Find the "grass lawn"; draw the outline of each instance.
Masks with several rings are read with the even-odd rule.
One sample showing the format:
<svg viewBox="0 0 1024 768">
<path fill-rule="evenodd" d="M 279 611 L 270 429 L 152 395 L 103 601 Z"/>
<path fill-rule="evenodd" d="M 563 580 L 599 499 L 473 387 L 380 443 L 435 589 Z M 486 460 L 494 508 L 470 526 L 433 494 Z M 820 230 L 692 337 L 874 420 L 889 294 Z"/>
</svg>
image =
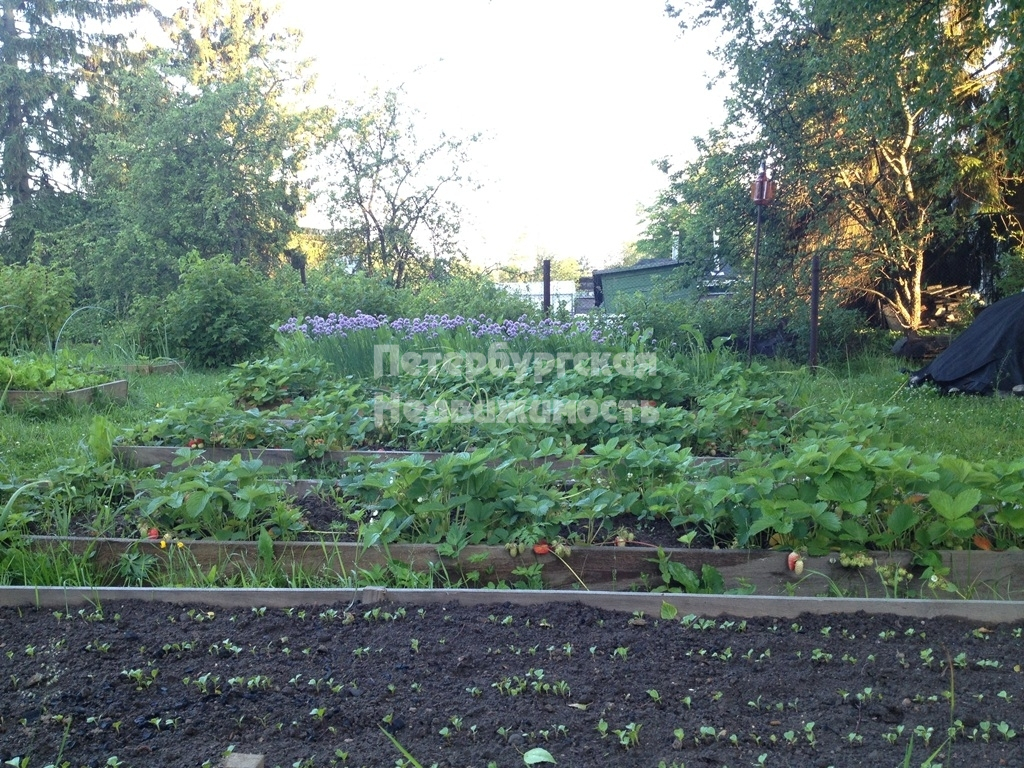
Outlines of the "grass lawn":
<svg viewBox="0 0 1024 768">
<path fill-rule="evenodd" d="M 87 437 L 92 421 L 97 414 L 102 414 L 117 428 L 152 419 L 159 405 L 183 403 L 199 398 L 225 393 L 221 383 L 225 372 L 186 372 L 129 377 L 129 398 L 126 404 L 111 403 L 80 407 L 70 406 L 52 407 L 46 410 L 14 413 L 7 409 L 0 411 L 0 478 L 6 474 L 24 481 L 41 474 L 61 460 L 76 454 Z"/>
<path fill-rule="evenodd" d="M 1024 457 L 1024 399 L 1002 395 L 988 397 L 970 396 L 942 396 L 932 387 L 907 388 L 906 361 L 887 356 L 858 361 L 844 370 L 824 370 L 804 385 L 811 388 L 813 398 L 820 402 L 874 403 L 879 406 L 897 406 L 900 412 L 888 421 L 889 433 L 895 441 L 918 448 L 924 452 L 954 454 L 968 460 L 994 459 L 1011 460 Z"/>
</svg>

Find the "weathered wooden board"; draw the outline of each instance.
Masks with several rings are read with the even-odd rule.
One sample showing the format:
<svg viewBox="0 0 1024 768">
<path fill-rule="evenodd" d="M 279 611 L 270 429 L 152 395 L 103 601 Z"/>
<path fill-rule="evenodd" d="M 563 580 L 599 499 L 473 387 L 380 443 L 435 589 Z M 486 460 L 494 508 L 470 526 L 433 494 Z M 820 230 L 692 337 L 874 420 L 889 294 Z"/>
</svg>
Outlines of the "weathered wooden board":
<svg viewBox="0 0 1024 768">
<path fill-rule="evenodd" d="M 468 546 L 455 558 L 440 557 L 434 545 L 404 544 L 366 548 L 354 543 L 323 542 L 275 542 L 275 564 L 286 573 L 301 571 L 350 579 L 357 586 L 360 573 L 396 560 L 421 573 L 432 572 L 455 581 L 475 572 L 479 577 L 468 582 L 470 586 L 507 585 L 527 582 L 526 576 L 514 572 L 540 563 L 543 587 L 556 590 L 650 591 L 662 586 L 656 550 L 648 547 L 578 546 L 564 560 L 552 554 L 536 555 L 532 551 L 513 557 L 501 546 Z M 956 551 L 941 553 L 956 591 L 952 592 L 916 577 L 895 587 L 884 582 L 876 566 L 910 569 L 910 552 L 877 553 L 872 567 L 844 568 L 835 556 L 806 558 L 801 576 L 789 570 L 785 552 L 760 550 L 726 550 L 664 549 L 666 557 L 700 575 L 705 564 L 718 570 L 727 591 L 736 594 L 815 597 L 1024 599 L 1024 553 Z M 183 550 L 172 546 L 167 551 L 151 540 L 33 537 L 32 544 L 38 548 L 68 547 L 77 554 L 90 550 L 100 568 L 115 568 L 124 552 L 139 551 L 153 554 L 177 568 L 195 568 L 207 573 L 214 564 L 221 574 L 257 572 L 261 564 L 255 542 L 186 541 Z"/>
<path fill-rule="evenodd" d="M 9 406 L 15 410 L 33 405 L 43 405 L 47 403 L 65 400 L 78 404 L 89 404 L 100 394 L 114 400 L 122 402 L 126 401 L 128 396 L 128 381 L 123 379 L 74 390 L 52 391 L 18 390 L 7 390 L 6 395 L 6 400 Z"/>
</svg>

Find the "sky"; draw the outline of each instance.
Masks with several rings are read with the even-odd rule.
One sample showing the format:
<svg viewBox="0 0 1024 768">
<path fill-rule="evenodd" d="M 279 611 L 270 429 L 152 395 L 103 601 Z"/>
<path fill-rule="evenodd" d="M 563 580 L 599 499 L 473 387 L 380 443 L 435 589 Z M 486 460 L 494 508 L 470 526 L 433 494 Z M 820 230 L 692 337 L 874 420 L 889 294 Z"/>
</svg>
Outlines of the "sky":
<svg viewBox="0 0 1024 768">
<path fill-rule="evenodd" d="M 417 111 L 417 138 L 424 143 L 442 131 L 458 137 L 481 133 L 481 141 L 472 147 L 470 171 L 483 187 L 458 199 L 464 213 L 463 238 L 472 260 L 481 266 L 508 264 L 531 267 L 537 255 L 584 260 L 595 269 L 619 259 L 624 246 L 642 233 L 640 208 L 652 202 L 667 180 L 651 163 L 666 156 L 677 166 L 696 155 L 692 141 L 723 120 L 722 89 L 708 91 L 708 75 L 718 68 L 706 51 L 714 44 L 707 32 L 682 34 L 675 21 L 666 16 L 662 0 L 282 0 L 276 19 L 303 32 L 302 52 L 314 60 L 318 95 L 327 101 L 357 99 L 374 87 L 403 89 L 403 104 Z"/>
</svg>

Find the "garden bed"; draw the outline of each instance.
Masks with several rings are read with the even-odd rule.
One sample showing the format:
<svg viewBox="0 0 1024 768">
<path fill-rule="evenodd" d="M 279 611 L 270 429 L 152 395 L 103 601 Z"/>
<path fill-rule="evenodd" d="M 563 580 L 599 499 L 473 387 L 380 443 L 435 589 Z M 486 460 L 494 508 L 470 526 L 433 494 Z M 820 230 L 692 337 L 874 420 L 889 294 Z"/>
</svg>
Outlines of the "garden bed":
<svg viewBox="0 0 1024 768">
<path fill-rule="evenodd" d="M 666 583 L 665 575 L 680 565 L 689 570 L 701 585 L 729 594 L 820 597 L 1024 600 L 1024 552 L 947 551 L 939 553 L 949 591 L 910 578 L 913 556 L 907 552 L 876 553 L 870 566 L 847 567 L 835 556 L 804 558 L 802 574 L 796 575 L 788 567 L 786 552 L 768 550 L 712 550 L 631 546 L 575 546 L 564 559 L 550 552 L 541 555 L 529 550 L 513 555 L 502 546 L 469 545 L 452 558 L 439 555 L 437 546 L 428 544 L 393 544 L 384 548 L 325 538 L 319 541 L 273 542 L 273 566 L 286 574 L 306 573 L 338 582 L 347 578 L 358 584 L 362 574 L 396 561 L 415 573 L 447 583 L 474 586 L 518 585 L 532 588 L 591 591 L 648 591 L 671 587 L 678 591 L 682 582 Z M 116 574 L 120 562 L 132 552 L 152 556 L 154 572 L 202 574 L 214 571 L 223 579 L 258 572 L 266 559 L 258 543 L 199 540 L 171 544 L 157 540 L 35 536 L 28 540 L 39 551 L 65 549 L 75 554 L 91 552 L 91 560 L 102 572 Z M 714 568 L 722 582 L 711 586 L 701 580 L 706 568 Z M 907 579 L 894 577 L 903 568 Z"/>
<path fill-rule="evenodd" d="M 930 758 L 947 765 L 1020 765 L 1024 759 L 1020 702 L 1024 687 L 1019 655 L 1024 607 L 1021 603 L 904 601 L 496 591 L 78 590 L 21 588 L 0 590 L 0 617 L 6 650 L 6 691 L 0 702 L 0 759 L 45 764 L 65 760 L 74 765 L 156 765 L 172 768 L 218 765 L 226 751 L 262 755 L 266 766 L 393 766 L 400 755 L 384 728 L 423 766 L 518 766 L 544 749 L 561 766 L 787 765 L 791 766 L 922 765 Z"/>
<path fill-rule="evenodd" d="M 172 464 L 178 457 L 177 452 L 181 450 L 181 446 L 139 446 L 117 445 L 112 448 L 119 461 L 128 467 L 155 467 L 158 475 L 172 470 Z M 292 450 L 280 448 L 253 448 L 241 449 L 214 447 L 204 447 L 197 460 L 204 462 L 228 461 L 238 455 L 244 460 L 258 459 L 266 466 L 284 466 L 300 461 Z M 427 461 L 435 461 L 448 454 L 434 451 L 406 451 L 382 449 L 378 450 L 337 450 L 324 452 L 314 463 L 327 464 L 344 464 L 352 460 L 373 459 L 384 461 L 421 456 Z M 735 459 L 720 457 L 693 457 L 691 466 L 698 466 L 715 471 L 727 471 L 729 467 L 735 464 Z M 566 460 L 545 458 L 520 460 L 524 466 L 540 466 L 546 464 L 556 471 L 570 469 L 579 466 L 579 459 Z M 487 463 L 493 466 L 500 464 L 503 459 L 495 459 Z"/>
<path fill-rule="evenodd" d="M 52 391 L 34 390 L 8 390 L 5 395 L 7 404 L 13 409 L 17 410 L 33 406 L 40 406 L 55 402 L 65 401 L 80 405 L 90 404 L 98 397 L 102 396 L 118 402 L 126 402 L 128 395 L 128 380 L 121 379 L 97 385 L 71 390 L 56 390 Z"/>
<path fill-rule="evenodd" d="M 177 361 L 162 361 L 160 362 L 152 362 L 127 364 L 121 367 L 124 372 L 139 375 L 169 374 L 179 372 L 185 370 L 183 364 Z"/>
</svg>

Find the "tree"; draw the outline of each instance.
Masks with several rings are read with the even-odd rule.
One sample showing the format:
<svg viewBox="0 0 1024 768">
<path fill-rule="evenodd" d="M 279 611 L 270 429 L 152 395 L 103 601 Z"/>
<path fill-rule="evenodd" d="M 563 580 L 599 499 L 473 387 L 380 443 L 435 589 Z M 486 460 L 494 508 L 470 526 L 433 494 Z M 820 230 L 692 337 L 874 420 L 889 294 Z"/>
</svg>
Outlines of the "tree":
<svg viewBox="0 0 1024 768">
<path fill-rule="evenodd" d="M 775 207 L 785 223 L 777 229 L 779 251 L 789 254 L 796 277 L 814 252 L 827 258 L 829 286 L 883 297 L 911 328 L 921 324 L 924 271 L 928 258 L 953 249 L 974 218 L 1000 206 L 998 171 L 1011 155 L 1004 140 L 994 140 L 992 104 L 997 93 L 1012 101 L 999 84 L 1015 67 L 1020 55 L 1006 49 L 1017 28 L 994 31 L 987 22 L 1003 6 L 972 0 L 927 4 L 886 0 L 873 5 L 871 13 L 856 12 L 841 0 L 816 0 L 798 4 L 777 0 L 760 13 L 749 2 L 709 2 L 694 21 L 720 20 L 728 32 L 718 54 L 735 72 L 730 122 L 750 130 L 733 148 L 738 155 L 767 156 L 785 184 Z M 699 197 L 689 201 L 706 209 Z"/>
<path fill-rule="evenodd" d="M 403 118 L 397 92 L 372 91 L 364 105 L 349 102 L 337 118 L 325 162 L 328 185 L 326 191 L 328 216 L 337 232 L 342 250 L 364 274 L 386 279 L 397 288 L 449 271 L 466 256 L 458 244 L 460 207 L 443 195 L 467 181 L 462 170 L 468 159 L 467 146 L 478 138 L 458 139 L 443 135 L 424 149 L 418 145 L 412 123 Z"/>
<path fill-rule="evenodd" d="M 279 55 L 284 41 L 268 30 L 269 18 L 256 3 L 202 1 L 163 20 L 170 37 L 171 49 L 150 51 L 146 63 L 119 74 L 119 98 L 108 113 L 108 129 L 94 138 L 100 151 L 89 169 L 90 218 L 69 239 L 86 258 L 78 268 L 95 299 L 123 308 L 140 294 L 167 294 L 177 286 L 180 260 L 193 251 L 204 259 L 223 254 L 267 273 L 286 263 L 304 267 L 293 246 L 307 191 L 300 174 L 320 131 L 328 125 L 323 111 L 297 107 L 297 95 L 308 85 L 301 72 Z"/>
<path fill-rule="evenodd" d="M 105 98 L 103 81 L 123 50 L 123 36 L 105 31 L 104 24 L 114 19 L 135 14 L 143 5 L 135 0 L 2 0 L 3 16 L 0 31 L 0 207 L 7 210 L 0 247 L 7 262 L 24 262 L 29 255 L 36 230 L 61 218 L 54 210 L 79 180 L 92 152 L 88 132 L 94 122 L 94 103 Z"/>
<path fill-rule="evenodd" d="M 500 282 L 534 282 L 543 280 L 544 266 L 545 261 L 550 261 L 550 276 L 552 281 L 577 281 L 581 277 L 592 271 L 586 258 L 577 259 L 566 257 L 558 257 L 541 249 L 534 258 L 534 264 L 532 269 L 525 269 L 513 264 L 501 265 L 495 268 L 495 272 Z M 526 257 L 521 257 L 517 261 L 521 264 Z"/>
</svg>

